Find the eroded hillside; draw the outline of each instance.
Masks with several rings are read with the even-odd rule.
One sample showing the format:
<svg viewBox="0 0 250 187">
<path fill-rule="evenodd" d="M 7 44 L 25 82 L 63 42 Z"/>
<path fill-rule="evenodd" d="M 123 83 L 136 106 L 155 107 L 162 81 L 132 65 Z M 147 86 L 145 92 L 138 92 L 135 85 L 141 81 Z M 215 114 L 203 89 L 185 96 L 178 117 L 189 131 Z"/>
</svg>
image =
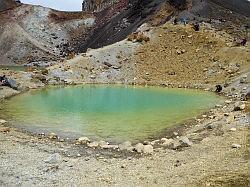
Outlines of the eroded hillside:
<svg viewBox="0 0 250 187">
<path fill-rule="evenodd" d="M 213 0 L 156 0 L 152 1 L 148 0 L 144 1 L 140 0 L 132 1 L 128 0 L 106 1 L 87 1 L 87 11 L 81 12 L 62 12 L 39 6 L 27 5 L 23 4 L 19 6 L 14 2 L 10 0 L 2 0 L 0 6 L 4 11 L 0 12 L 0 56 L 1 54 L 0 64 L 30 64 L 48 65 L 54 63 L 59 60 L 72 57 L 76 53 L 86 52 L 88 48 L 97 48 L 112 44 L 124 39 L 130 34 L 138 29 L 145 22 L 152 26 L 159 26 L 170 20 L 175 18 L 179 21 L 186 19 L 191 23 L 200 22 L 210 22 L 217 30 L 224 30 L 238 38 L 249 37 L 246 33 L 248 31 L 241 28 L 249 28 L 249 20 L 247 8 L 250 7 L 248 2 L 241 0 L 245 6 L 233 6 L 235 1 L 220 2 Z"/>
</svg>

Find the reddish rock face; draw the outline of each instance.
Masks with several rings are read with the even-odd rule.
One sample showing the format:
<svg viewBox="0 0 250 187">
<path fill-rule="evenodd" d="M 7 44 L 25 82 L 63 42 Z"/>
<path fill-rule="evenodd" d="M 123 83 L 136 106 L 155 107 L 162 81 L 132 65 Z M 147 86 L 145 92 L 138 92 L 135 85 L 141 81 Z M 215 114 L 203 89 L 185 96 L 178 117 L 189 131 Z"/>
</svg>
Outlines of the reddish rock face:
<svg viewBox="0 0 250 187">
<path fill-rule="evenodd" d="M 0 3 L 0 11 L 4 11 L 15 7 L 19 4 L 18 1 L 14 0 L 1 0 Z"/>
<path fill-rule="evenodd" d="M 93 11 L 98 12 L 99 12 L 105 9 L 113 6 L 118 7 L 116 6 L 121 6 L 125 7 L 127 5 L 128 1 L 126 0 L 85 0 L 84 7 L 82 8 L 86 11 L 95 12 Z"/>
</svg>

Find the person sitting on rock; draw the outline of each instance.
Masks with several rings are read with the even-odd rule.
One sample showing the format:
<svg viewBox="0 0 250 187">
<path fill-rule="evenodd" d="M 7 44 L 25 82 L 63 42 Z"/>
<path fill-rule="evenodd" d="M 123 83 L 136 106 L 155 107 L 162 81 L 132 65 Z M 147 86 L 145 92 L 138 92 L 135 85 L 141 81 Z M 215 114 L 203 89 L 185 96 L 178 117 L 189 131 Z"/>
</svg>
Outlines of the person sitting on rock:
<svg viewBox="0 0 250 187">
<path fill-rule="evenodd" d="M 173 24 L 176 25 L 177 25 L 178 21 L 176 17 L 173 21 Z"/>
</svg>

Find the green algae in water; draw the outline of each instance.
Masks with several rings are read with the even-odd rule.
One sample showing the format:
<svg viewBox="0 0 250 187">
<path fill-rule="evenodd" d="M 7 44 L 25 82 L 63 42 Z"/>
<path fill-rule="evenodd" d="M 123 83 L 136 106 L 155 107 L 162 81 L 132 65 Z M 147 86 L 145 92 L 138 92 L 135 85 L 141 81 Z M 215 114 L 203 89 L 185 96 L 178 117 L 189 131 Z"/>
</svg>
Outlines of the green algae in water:
<svg viewBox="0 0 250 187">
<path fill-rule="evenodd" d="M 25 129 L 32 132 L 55 132 L 63 136 L 72 137 L 86 136 L 94 140 L 105 140 L 118 143 L 127 140 L 134 142 L 144 140 L 156 136 L 168 127 L 169 127 L 196 116 L 221 101 L 219 97 L 211 93 L 194 90 L 174 89 L 151 87 L 112 86 L 102 85 L 83 85 L 85 86 L 67 87 L 61 87 L 38 90 L 29 92 L 13 98 L 3 103 L 3 109 L 0 118 L 8 119 L 14 126 Z"/>
</svg>

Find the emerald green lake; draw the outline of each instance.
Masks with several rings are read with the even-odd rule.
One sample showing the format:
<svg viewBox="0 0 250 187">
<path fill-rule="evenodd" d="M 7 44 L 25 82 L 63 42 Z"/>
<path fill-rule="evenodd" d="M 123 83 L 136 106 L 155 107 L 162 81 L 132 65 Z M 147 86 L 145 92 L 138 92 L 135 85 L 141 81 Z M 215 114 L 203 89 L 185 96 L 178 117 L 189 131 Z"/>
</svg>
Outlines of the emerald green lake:
<svg viewBox="0 0 250 187">
<path fill-rule="evenodd" d="M 26 93 L 12 98 L 2 103 L 0 118 L 6 119 L 12 123 L 15 127 L 37 133 L 43 133 L 54 132 L 65 137 L 73 137 L 86 136 L 93 140 L 105 140 L 118 143 L 127 140 L 135 142 L 153 138 L 158 136 L 164 129 L 182 122 L 198 115 L 222 101 L 222 99 L 215 94 L 195 90 L 173 89 L 153 87 L 112 86 L 104 85 L 83 85 L 85 86 L 65 87 L 58 87 L 32 91 Z"/>
</svg>

